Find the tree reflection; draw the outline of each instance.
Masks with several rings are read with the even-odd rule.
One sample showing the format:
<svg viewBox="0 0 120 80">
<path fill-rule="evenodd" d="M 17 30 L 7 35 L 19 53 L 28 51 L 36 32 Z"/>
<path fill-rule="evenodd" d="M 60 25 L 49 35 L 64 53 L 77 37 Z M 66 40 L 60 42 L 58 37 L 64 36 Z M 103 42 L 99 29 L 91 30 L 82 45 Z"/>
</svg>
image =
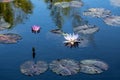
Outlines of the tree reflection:
<svg viewBox="0 0 120 80">
<path fill-rule="evenodd" d="M 27 19 L 29 13 L 30 15 L 32 12 L 33 7 L 31 1 L 29 0 L 15 0 L 11 2 L 0 2 L 0 16 L 2 16 L 6 22 L 10 23 L 11 25 L 11 27 L 10 28 L 15 25 L 19 23 L 23 22 L 24 19 Z"/>
<path fill-rule="evenodd" d="M 80 15 L 80 9 L 79 11 L 80 8 L 69 7 L 63 8 L 55 6 L 54 5 L 55 3 L 60 2 L 70 2 L 74 0 L 45 0 L 45 1 L 47 4 L 48 5 L 48 9 L 52 10 L 51 11 L 51 15 L 53 20 L 58 28 L 61 29 L 65 21 L 65 19 L 66 17 L 72 19 L 72 26 L 75 27 L 80 25 L 84 23 L 88 23 L 85 21 L 83 21 Z M 82 1 L 80 0 L 75 0 L 80 2 Z"/>
<path fill-rule="evenodd" d="M 66 18 L 69 14 L 70 16 L 70 7 L 64 8 L 62 8 L 54 6 L 54 3 L 59 2 L 64 2 L 62 1 L 67 2 L 73 1 L 71 0 L 45 0 L 46 4 L 47 2 L 48 8 L 49 9 L 51 10 L 51 14 L 52 18 L 55 23 L 56 26 L 60 29 L 61 29 L 64 23 L 65 19 L 65 16 Z"/>
</svg>

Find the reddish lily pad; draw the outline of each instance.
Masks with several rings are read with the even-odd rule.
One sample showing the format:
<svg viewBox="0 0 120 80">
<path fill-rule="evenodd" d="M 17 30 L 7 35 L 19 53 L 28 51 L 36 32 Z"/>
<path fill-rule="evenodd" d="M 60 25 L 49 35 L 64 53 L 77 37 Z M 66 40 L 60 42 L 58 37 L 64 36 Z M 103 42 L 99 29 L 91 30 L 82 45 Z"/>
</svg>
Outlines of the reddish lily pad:
<svg viewBox="0 0 120 80">
<path fill-rule="evenodd" d="M 7 33 L 5 34 L 0 34 L 0 43 L 3 44 L 8 44 L 17 43 L 19 39 L 20 41 L 22 38 L 20 35 L 12 33 Z"/>
</svg>

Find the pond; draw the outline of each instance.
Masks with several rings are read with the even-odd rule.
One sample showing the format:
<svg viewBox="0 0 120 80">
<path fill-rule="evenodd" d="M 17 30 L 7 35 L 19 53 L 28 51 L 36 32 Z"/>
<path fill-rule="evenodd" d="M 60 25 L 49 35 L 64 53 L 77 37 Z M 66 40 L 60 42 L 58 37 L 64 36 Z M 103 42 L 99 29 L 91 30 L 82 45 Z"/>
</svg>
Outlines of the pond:
<svg viewBox="0 0 120 80">
<path fill-rule="evenodd" d="M 46 80 L 50 79 L 59 80 L 113 80 L 120 80 L 120 62 L 119 64 L 120 58 L 120 36 L 119 38 L 120 30 L 120 0 L 62 0 L 0 0 L 0 65 L 0 80 Z"/>
</svg>

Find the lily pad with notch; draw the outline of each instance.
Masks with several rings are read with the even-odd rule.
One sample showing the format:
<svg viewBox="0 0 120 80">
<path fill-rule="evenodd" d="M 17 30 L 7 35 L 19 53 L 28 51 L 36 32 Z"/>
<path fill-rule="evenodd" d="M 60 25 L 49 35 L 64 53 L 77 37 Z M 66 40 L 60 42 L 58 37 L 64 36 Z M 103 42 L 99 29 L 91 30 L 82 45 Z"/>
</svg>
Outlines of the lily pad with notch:
<svg viewBox="0 0 120 80">
<path fill-rule="evenodd" d="M 59 60 L 55 60 L 51 62 L 49 66 L 51 70 L 57 74 L 61 75 L 62 76 L 68 76 L 72 75 L 77 74 L 80 70 L 79 62 L 76 61 L 71 59 L 57 59 Z"/>
</svg>

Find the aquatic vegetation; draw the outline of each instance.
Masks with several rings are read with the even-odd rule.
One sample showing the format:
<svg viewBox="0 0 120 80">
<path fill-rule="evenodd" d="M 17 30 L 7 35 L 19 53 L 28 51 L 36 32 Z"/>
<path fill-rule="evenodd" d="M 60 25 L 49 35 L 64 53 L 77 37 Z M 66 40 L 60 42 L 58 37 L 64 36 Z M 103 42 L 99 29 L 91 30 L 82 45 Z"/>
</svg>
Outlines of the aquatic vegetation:
<svg viewBox="0 0 120 80">
<path fill-rule="evenodd" d="M 68 2 L 58 2 L 54 3 L 54 5 L 61 8 L 74 7 L 82 7 L 83 3 L 80 1 L 70 1 Z"/>
<path fill-rule="evenodd" d="M 22 23 L 23 22 L 27 19 L 29 18 L 29 14 L 33 13 L 32 12 L 33 7 L 31 1 L 29 0 L 0 0 L 0 16 L 2 16 L 4 18 L 5 22 L 9 23 L 11 25 L 9 29 L 13 27 L 18 24 Z M 7 2 L 2 2 L 4 1 L 9 1 Z"/>
<path fill-rule="evenodd" d="M 40 31 L 40 26 L 38 26 L 34 25 L 33 27 L 32 25 L 32 32 L 37 33 L 41 32 Z"/>
<path fill-rule="evenodd" d="M 77 42 L 81 42 L 79 40 L 79 35 L 77 34 L 72 33 L 74 34 L 66 34 L 68 33 L 64 34 L 64 38 L 67 40 L 63 42 L 65 43 L 69 43 L 69 44 L 73 45 Z"/>
<path fill-rule="evenodd" d="M 108 70 L 108 65 L 105 63 L 99 60 L 96 60 L 92 59 L 94 60 L 90 59 L 92 60 L 87 59 L 89 60 L 84 60 L 80 61 L 80 68 L 81 66 L 80 72 L 81 72 L 89 74 L 98 74 L 103 72 L 107 70 Z"/>
<path fill-rule="evenodd" d="M 118 7 L 120 7 L 120 0 L 110 0 L 111 4 L 112 5 Z"/>
<path fill-rule="evenodd" d="M 5 21 L 3 17 L 0 17 L 0 30 L 3 30 L 8 29 L 11 25 L 7 22 Z"/>
<path fill-rule="evenodd" d="M 86 25 L 82 25 L 74 28 L 74 31 L 79 34 L 79 33 L 86 34 L 92 34 L 98 31 L 99 29 L 100 28 L 94 25 L 88 25 L 84 24 Z"/>
<path fill-rule="evenodd" d="M 106 17 L 104 20 L 104 21 L 107 25 L 116 26 L 120 26 L 120 16 L 108 16 L 110 17 Z"/>
<path fill-rule="evenodd" d="M 15 0 L 0 0 L 0 2 L 10 2 Z"/>
<path fill-rule="evenodd" d="M 98 74 L 104 72 L 104 71 L 108 70 L 108 66 L 105 62 L 98 60 L 92 59 L 82 60 L 79 62 L 75 60 L 71 59 L 56 59 L 58 60 L 54 60 L 50 63 L 49 64 L 49 69 L 53 72 L 59 75 L 63 76 L 67 76 L 74 75 L 80 72 L 88 74 Z M 27 61 L 23 63 L 20 67 L 21 74 L 22 72 L 24 75 L 31 76 L 39 75 L 45 72 L 45 70 L 46 72 L 48 68 L 48 64 L 46 62 L 42 61 L 37 61 L 36 63 L 33 61 Z"/>
<path fill-rule="evenodd" d="M 0 43 L 3 44 L 8 44 L 17 43 L 19 39 L 20 41 L 22 38 L 20 35 L 12 33 L 7 33 L 5 34 L 0 34 Z"/>
<path fill-rule="evenodd" d="M 20 67 L 21 74 L 22 73 L 25 75 L 29 76 L 40 75 L 40 74 L 45 72 L 48 68 L 48 64 L 47 63 L 43 61 L 39 61 L 36 63 L 32 61 L 27 61 L 23 63 Z"/>
<path fill-rule="evenodd" d="M 55 60 L 51 62 L 49 66 L 51 70 L 57 74 L 64 76 L 67 76 L 77 74 L 80 70 L 79 63 L 77 61 L 70 59 L 59 59 L 61 60 L 57 59 L 59 60 Z"/>
<path fill-rule="evenodd" d="M 55 29 L 50 31 L 53 33 L 58 34 L 62 34 L 64 32 L 60 29 Z"/>
<path fill-rule="evenodd" d="M 84 4 L 80 1 L 71 1 L 70 3 L 70 7 L 82 7 L 83 5 Z"/>
<path fill-rule="evenodd" d="M 70 6 L 69 2 L 58 2 L 54 3 L 54 7 L 55 6 L 62 8 L 66 8 Z"/>
<path fill-rule="evenodd" d="M 111 15 L 111 11 L 109 10 L 107 10 L 103 8 L 92 8 L 88 9 L 88 10 L 83 12 L 83 15 L 87 16 L 91 16 L 94 17 L 103 18 Z"/>
</svg>

